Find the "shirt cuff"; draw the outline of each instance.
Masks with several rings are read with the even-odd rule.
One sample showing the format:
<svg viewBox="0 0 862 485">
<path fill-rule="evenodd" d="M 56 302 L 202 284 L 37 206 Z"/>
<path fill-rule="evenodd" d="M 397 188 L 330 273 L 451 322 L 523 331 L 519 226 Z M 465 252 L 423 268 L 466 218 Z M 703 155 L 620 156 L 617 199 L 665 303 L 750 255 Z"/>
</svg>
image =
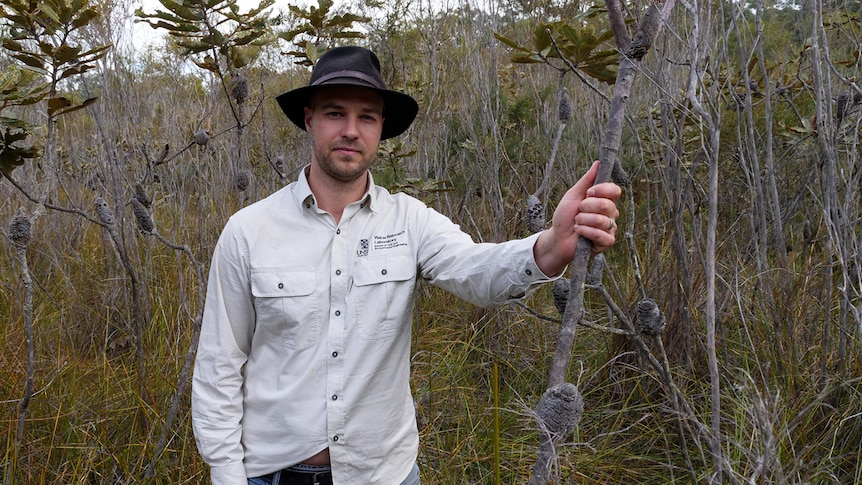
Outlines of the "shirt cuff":
<svg viewBox="0 0 862 485">
<path fill-rule="evenodd" d="M 229 465 L 219 466 L 211 466 L 210 471 L 212 485 L 247 485 L 248 481 L 243 463 L 234 463 Z"/>
<path fill-rule="evenodd" d="M 534 256 L 533 248 L 540 233 L 539 232 L 517 242 L 520 251 L 528 252 L 529 256 L 521 258 L 517 258 L 516 261 L 521 261 L 522 268 L 519 269 L 521 281 L 526 285 L 524 291 L 509 296 L 509 302 L 519 301 L 534 292 L 540 286 L 544 284 L 555 280 L 565 273 L 565 270 L 558 275 L 554 276 L 547 276 L 539 267 Z"/>
</svg>

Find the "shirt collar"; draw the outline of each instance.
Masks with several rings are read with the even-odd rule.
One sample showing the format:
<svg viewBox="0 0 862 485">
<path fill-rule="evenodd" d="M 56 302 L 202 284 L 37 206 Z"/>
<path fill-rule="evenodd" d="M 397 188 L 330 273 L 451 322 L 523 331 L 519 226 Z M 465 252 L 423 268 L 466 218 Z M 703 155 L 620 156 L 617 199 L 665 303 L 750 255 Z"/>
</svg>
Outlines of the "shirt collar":
<svg viewBox="0 0 862 485">
<path fill-rule="evenodd" d="M 294 193 L 297 204 L 310 208 L 316 205 L 315 198 L 308 183 L 307 173 L 310 169 L 310 165 L 306 165 L 299 173 L 299 175 Z M 365 193 L 360 200 L 362 207 L 368 206 L 370 210 L 377 212 L 376 208 L 378 204 L 379 194 L 381 188 L 375 185 L 372 173 L 368 171 L 368 186 Z"/>
</svg>

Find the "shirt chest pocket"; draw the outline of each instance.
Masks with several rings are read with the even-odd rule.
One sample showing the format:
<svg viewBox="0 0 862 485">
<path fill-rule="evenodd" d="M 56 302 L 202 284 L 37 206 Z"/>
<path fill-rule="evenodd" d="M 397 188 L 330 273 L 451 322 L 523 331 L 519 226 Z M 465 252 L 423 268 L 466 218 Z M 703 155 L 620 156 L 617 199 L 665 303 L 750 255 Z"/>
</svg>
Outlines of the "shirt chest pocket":
<svg viewBox="0 0 862 485">
<path fill-rule="evenodd" d="M 270 342 L 279 342 L 287 349 L 300 350 L 310 348 L 317 343 L 321 324 L 315 296 L 316 278 L 314 267 L 269 267 L 251 269 L 251 288 L 255 301 L 256 318 L 255 339 L 263 338 Z"/>
<path fill-rule="evenodd" d="M 356 260 L 354 271 L 354 280 L 352 296 L 357 317 L 358 333 L 362 339 L 375 340 L 390 338 L 406 327 L 412 314 L 413 292 L 415 286 L 416 270 L 415 262 L 409 256 L 364 257 Z"/>
</svg>

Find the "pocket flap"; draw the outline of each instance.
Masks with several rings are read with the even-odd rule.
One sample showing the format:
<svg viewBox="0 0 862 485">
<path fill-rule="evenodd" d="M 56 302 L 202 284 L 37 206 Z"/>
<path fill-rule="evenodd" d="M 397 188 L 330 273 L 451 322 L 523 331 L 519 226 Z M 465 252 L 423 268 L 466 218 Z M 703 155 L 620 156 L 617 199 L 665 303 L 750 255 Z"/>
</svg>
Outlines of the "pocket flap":
<svg viewBox="0 0 862 485">
<path fill-rule="evenodd" d="M 265 298 L 299 296 L 309 295 L 314 291 L 316 284 L 314 268 L 289 268 L 279 267 L 277 268 L 251 268 L 251 288 L 253 296 Z"/>
<path fill-rule="evenodd" d="M 394 256 L 392 257 L 378 257 L 360 258 L 356 261 L 354 276 L 354 285 L 359 286 L 372 285 L 386 282 L 405 281 L 415 278 L 416 270 L 415 264 L 409 257 L 403 256 Z"/>
</svg>

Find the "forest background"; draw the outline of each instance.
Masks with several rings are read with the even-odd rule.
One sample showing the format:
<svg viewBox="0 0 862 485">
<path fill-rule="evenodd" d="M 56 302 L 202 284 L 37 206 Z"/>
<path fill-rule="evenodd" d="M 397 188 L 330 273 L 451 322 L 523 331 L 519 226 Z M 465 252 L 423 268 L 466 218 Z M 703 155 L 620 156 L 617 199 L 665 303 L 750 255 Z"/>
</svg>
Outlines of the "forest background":
<svg viewBox="0 0 862 485">
<path fill-rule="evenodd" d="M 230 214 L 288 184 L 310 157 L 306 139 L 280 112 L 273 96 L 307 83 L 309 67 L 329 46 L 366 45 L 379 53 L 388 84 L 419 99 L 419 119 L 404 136 L 382 144 L 373 175 L 388 189 L 406 191 L 451 217 L 478 241 L 494 242 L 528 235 L 536 212 L 524 210 L 531 195 L 549 211 L 602 147 L 619 59 L 605 4 L 562 0 L 521 0 L 438 2 L 356 0 L 344 3 L 238 5 L 232 0 L 155 4 L 132 15 L 135 5 L 124 1 L 4 0 L 0 30 L 0 231 L 0 429 L 5 447 L 0 459 L 2 483 L 204 483 L 209 471 L 196 452 L 190 425 L 188 379 L 199 329 L 208 261 L 219 232 Z M 862 93 L 856 83 L 862 50 L 859 1 L 679 1 L 641 61 L 627 99 L 616 180 L 625 185 L 618 244 L 593 266 L 567 380 L 577 385 L 585 405 L 577 427 L 564 433 L 556 449 L 552 479 L 558 483 L 862 483 L 862 345 L 862 227 L 860 145 Z M 561 324 L 550 284 L 519 305 L 479 310 L 428 285 L 420 285 L 413 334 L 413 389 L 421 434 L 420 461 L 425 484 L 526 483 L 544 432 L 533 411 L 545 390 Z M 136 50 L 129 34 L 133 20 L 150 22 L 165 39 Z M 630 35 L 651 15 L 645 1 L 621 6 Z M 656 303 L 659 324 L 646 328 L 642 308 Z"/>
</svg>

